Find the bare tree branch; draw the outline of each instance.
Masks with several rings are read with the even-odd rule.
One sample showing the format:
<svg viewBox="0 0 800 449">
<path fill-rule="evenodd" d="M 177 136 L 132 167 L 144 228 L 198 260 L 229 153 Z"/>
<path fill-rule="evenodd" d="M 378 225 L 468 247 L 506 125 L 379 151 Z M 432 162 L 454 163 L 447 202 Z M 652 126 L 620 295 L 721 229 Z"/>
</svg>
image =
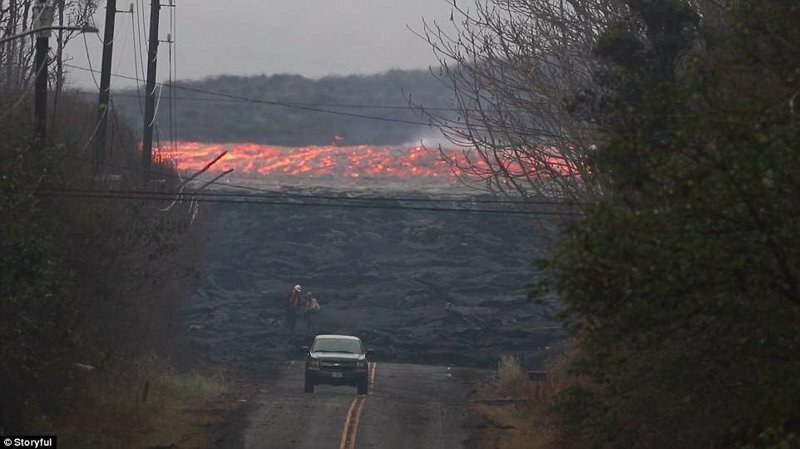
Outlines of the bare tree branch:
<svg viewBox="0 0 800 449">
<path fill-rule="evenodd" d="M 587 174 L 586 159 L 600 138 L 595 126 L 569 110 L 575 95 L 593 87 L 592 74 L 595 62 L 591 53 L 602 30 L 621 15 L 623 6 L 616 0 L 474 0 L 466 5 L 449 0 L 453 10 L 449 25 L 425 22 L 419 35 L 429 43 L 440 63 L 439 71 L 432 71 L 440 80 L 453 88 L 458 115 L 446 115 L 417 106 L 453 145 L 467 149 L 456 159 L 450 153 L 441 152 L 458 176 L 467 184 L 479 184 L 498 192 L 526 197 L 544 196 L 578 200 L 592 194 L 584 179 Z"/>
</svg>

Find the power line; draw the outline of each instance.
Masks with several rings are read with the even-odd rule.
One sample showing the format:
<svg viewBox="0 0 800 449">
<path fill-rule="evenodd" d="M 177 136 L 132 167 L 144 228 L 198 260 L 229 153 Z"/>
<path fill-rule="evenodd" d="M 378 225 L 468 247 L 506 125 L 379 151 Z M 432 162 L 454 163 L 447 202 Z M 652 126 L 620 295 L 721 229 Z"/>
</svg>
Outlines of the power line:
<svg viewBox="0 0 800 449">
<path fill-rule="evenodd" d="M 444 197 L 440 195 L 439 198 L 365 196 L 353 197 L 346 197 L 338 195 L 301 194 L 267 189 L 220 181 L 215 179 L 207 182 L 205 186 L 214 185 L 221 187 L 236 189 L 257 194 L 265 198 L 281 198 L 324 200 L 357 202 L 372 201 L 384 201 L 422 203 L 439 203 L 443 202 L 457 204 L 483 204 L 531 206 L 531 205 L 546 206 L 577 207 L 583 204 L 579 202 L 575 202 L 551 200 L 536 200 L 532 199 L 510 200 L 484 199 L 466 198 L 459 196 Z M 100 165 L 133 173 L 140 174 L 144 172 L 143 170 L 108 162 L 101 162 Z M 161 173 L 160 176 L 185 182 L 187 179 L 178 174 L 166 173 Z M 236 194 L 221 192 L 204 192 L 204 195 L 213 196 L 236 196 Z M 88 162 L 81 157 L 68 157 L 72 160 L 83 163 Z M 94 133 L 89 138 L 87 145 L 93 137 Z"/>
<path fill-rule="evenodd" d="M 169 143 L 173 152 L 177 149 L 177 142 L 175 138 L 173 125 L 174 125 L 173 117 L 175 112 L 174 92 L 173 63 L 173 56 L 174 30 L 173 26 L 174 10 L 173 2 L 170 0 L 169 4 L 170 8 L 169 25 L 169 29 L 167 42 L 168 50 L 168 83 L 169 87 L 168 96 L 168 129 Z"/>
<path fill-rule="evenodd" d="M 536 211 L 489 209 L 453 208 L 409 206 L 378 204 L 356 204 L 278 201 L 269 199 L 260 198 L 256 195 L 241 195 L 235 198 L 218 198 L 201 193 L 189 195 L 194 202 L 207 203 L 276 206 L 320 207 L 325 208 L 360 209 L 395 210 L 452 213 L 464 213 L 506 215 L 573 217 L 581 216 L 581 214 L 572 212 Z M 165 201 L 171 200 L 176 194 L 167 192 L 123 191 L 86 190 L 80 191 L 39 189 L 35 191 L 17 191 L 18 194 L 30 195 L 95 199 L 101 199 Z"/>
<path fill-rule="evenodd" d="M 433 126 L 429 123 L 425 122 L 376 116 L 324 109 L 311 106 L 306 106 L 299 104 L 268 100 L 261 100 L 229 94 L 216 92 L 175 84 L 174 88 L 232 99 L 239 100 L 243 102 L 279 106 L 289 108 L 349 117 L 380 121 L 420 126 Z M 64 65 L 74 69 L 91 72 L 96 72 L 92 69 L 69 64 Z M 111 75 L 122 79 L 135 80 L 135 78 L 118 74 Z M 167 83 L 155 83 L 163 86 Z"/>
<path fill-rule="evenodd" d="M 265 199 L 275 199 L 316 200 L 350 202 L 378 202 L 426 203 L 475 204 L 524 206 L 574 207 L 579 203 L 548 201 L 519 201 L 463 198 L 400 197 L 382 196 L 369 196 L 353 197 L 338 195 L 301 194 L 297 193 L 277 191 L 252 192 L 247 196 Z M 227 192 L 205 192 L 190 193 L 186 195 L 198 195 L 206 197 L 233 198 L 239 198 L 244 194 Z M 61 188 L 60 191 L 80 193 L 93 193 L 100 192 L 112 194 L 142 193 L 137 191 L 111 190 L 98 191 L 94 190 Z M 158 194 L 169 195 L 174 195 L 174 193 L 162 192 L 153 192 Z"/>
<path fill-rule="evenodd" d="M 298 194 L 255 187 L 225 182 L 216 181 L 209 184 L 217 186 L 242 190 L 259 194 L 271 195 L 275 197 L 285 197 L 299 199 L 311 199 L 353 201 L 390 201 L 413 202 L 424 202 L 428 203 L 435 202 L 464 203 L 489 204 L 531 205 L 574 207 L 581 206 L 580 202 L 573 202 L 550 200 L 510 200 L 476 199 L 459 197 L 439 198 L 397 197 L 364 196 L 360 197 L 346 197 L 331 195 Z M 102 165 L 140 174 L 143 170 L 111 163 L 103 163 Z M 161 176 L 182 181 L 186 179 L 177 174 L 162 173 Z M 223 191 L 214 194 L 224 195 Z M 72 158 L 79 161 L 84 162 L 78 158 Z"/>
<path fill-rule="evenodd" d="M 349 201 L 390 201 L 413 202 L 440 202 L 486 204 L 542 205 L 547 206 L 578 207 L 583 203 L 571 201 L 523 199 L 519 200 L 498 200 L 463 198 L 463 196 L 446 198 L 442 197 L 438 198 L 398 197 L 347 197 L 323 195 L 295 194 L 284 192 L 213 180 L 206 185 L 214 185 L 222 187 L 243 190 L 249 192 L 302 199 L 344 200 Z M 101 165 L 138 174 L 143 174 L 144 170 L 102 161 Z M 178 174 L 163 173 L 159 176 L 185 181 L 183 177 Z M 70 157 L 78 162 L 87 163 L 81 157 Z"/>
<path fill-rule="evenodd" d="M 141 72 L 141 78 L 138 70 L 135 74 L 135 78 L 137 85 L 137 93 L 139 96 L 139 106 L 142 119 L 144 121 L 144 107 L 141 98 L 142 94 L 140 89 L 140 85 L 144 86 L 145 70 L 145 64 L 144 49 L 146 45 L 146 40 L 142 37 L 147 31 L 143 31 L 145 27 L 143 17 L 143 4 L 141 0 L 136 0 L 136 31 L 133 37 L 138 44 L 138 54 L 133 57 L 138 59 L 138 66 Z"/>
<path fill-rule="evenodd" d="M 417 107 L 396 105 L 354 104 L 356 103 L 317 103 L 293 102 L 288 104 L 303 106 L 316 107 L 327 107 L 347 109 L 363 109 L 386 110 L 413 111 L 421 109 Z M 175 96 L 177 100 L 187 101 L 221 103 L 253 103 L 252 99 L 216 98 L 185 96 Z M 424 109 L 428 111 L 446 111 L 457 112 L 461 109 L 441 107 L 425 107 Z M 137 95 L 129 94 L 118 94 L 116 96 L 122 98 L 135 98 Z M 80 94 L 88 94 L 88 92 L 77 92 Z M 181 88 L 178 84 L 175 88 Z"/>
<path fill-rule="evenodd" d="M 90 53 L 86 36 L 86 33 L 82 33 L 83 40 L 85 52 L 87 60 L 89 67 L 88 71 L 90 72 L 92 79 L 96 87 L 100 90 L 100 85 L 95 76 L 95 73 L 101 73 L 101 71 L 95 70 L 93 68 Z M 69 66 L 69 64 L 64 64 L 65 66 Z"/>
<path fill-rule="evenodd" d="M 116 69 L 119 69 L 123 60 L 124 60 L 127 55 L 128 47 L 128 40 L 123 38 L 122 46 L 120 52 L 116 60 Z M 116 11 L 119 13 L 123 13 L 127 15 L 130 14 L 129 18 L 132 22 L 132 12 L 124 11 Z M 116 42 L 116 34 L 119 28 L 115 28 L 115 35 L 114 42 Z M 123 32 L 125 31 L 120 31 Z"/>
<path fill-rule="evenodd" d="M 248 103 L 269 105 L 329 114 L 357 118 L 418 126 L 433 127 L 437 127 L 436 123 L 377 116 L 324 109 L 314 106 L 308 106 L 297 103 L 290 103 L 272 100 L 263 100 L 202 89 L 185 86 L 177 84 L 174 87 L 178 89 L 226 98 L 239 100 Z M 556 135 L 549 131 L 535 128 L 527 128 L 524 130 L 532 135 L 536 135 L 542 137 L 561 138 L 562 136 Z M 70 67 L 80 70 L 88 71 L 92 69 L 70 65 Z M 114 74 L 116 76 L 125 79 L 134 80 L 129 76 Z"/>
<path fill-rule="evenodd" d="M 172 0 L 170 0 L 171 8 L 170 13 L 172 36 L 171 34 L 170 55 L 170 69 L 172 74 L 171 83 L 178 78 L 177 27 L 177 15 L 178 5 Z M 174 89 L 170 88 L 171 100 L 171 112 L 170 121 L 173 140 L 173 151 L 177 152 L 178 140 L 178 125 L 177 121 L 178 115 Z"/>
<path fill-rule="evenodd" d="M 140 44 L 139 40 L 137 37 L 137 30 L 139 30 L 138 17 L 139 17 L 138 2 L 137 0 L 136 11 L 136 20 L 134 23 L 133 9 L 131 9 L 131 25 L 133 48 L 134 69 L 136 82 L 136 90 L 137 94 L 135 95 L 142 120 L 144 120 L 144 112 L 141 97 L 141 90 L 139 74 L 139 70 L 141 54 L 141 47 L 136 44 Z"/>
</svg>

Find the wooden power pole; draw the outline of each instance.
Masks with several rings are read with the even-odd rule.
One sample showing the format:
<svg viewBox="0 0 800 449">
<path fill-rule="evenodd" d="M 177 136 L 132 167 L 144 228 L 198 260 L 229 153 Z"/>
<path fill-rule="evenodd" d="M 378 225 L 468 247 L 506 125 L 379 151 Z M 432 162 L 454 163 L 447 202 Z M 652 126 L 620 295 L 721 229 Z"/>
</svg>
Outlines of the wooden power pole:
<svg viewBox="0 0 800 449">
<path fill-rule="evenodd" d="M 152 162 L 152 156 L 153 134 L 155 123 L 155 97 L 159 36 L 160 0 L 151 0 L 151 9 L 147 63 L 146 95 L 143 140 L 142 156 L 143 168 L 143 178 L 145 185 L 147 184 Z"/>
<path fill-rule="evenodd" d="M 110 109 L 110 88 L 116 13 L 117 13 L 116 0 L 107 0 L 106 5 L 105 24 L 103 46 L 100 87 L 98 103 L 97 121 L 93 155 L 93 168 L 95 176 L 103 172 L 102 168 L 107 154 L 107 126 Z"/>
</svg>

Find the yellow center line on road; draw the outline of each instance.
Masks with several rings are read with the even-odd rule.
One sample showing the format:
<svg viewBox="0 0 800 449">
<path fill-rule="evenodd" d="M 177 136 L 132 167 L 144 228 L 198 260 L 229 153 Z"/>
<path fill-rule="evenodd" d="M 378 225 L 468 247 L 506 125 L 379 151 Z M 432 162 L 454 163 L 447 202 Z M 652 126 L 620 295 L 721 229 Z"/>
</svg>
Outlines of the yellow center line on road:
<svg viewBox="0 0 800 449">
<path fill-rule="evenodd" d="M 358 432 L 364 403 L 366 402 L 366 396 L 359 396 L 362 398 L 356 412 L 355 410 L 354 420 L 351 427 L 351 435 L 349 439 L 350 443 L 348 449 L 355 449 L 356 445 Z"/>
<path fill-rule="evenodd" d="M 372 390 L 374 387 L 375 379 L 375 375 L 377 364 L 378 363 L 372 362 L 374 363 L 370 363 L 370 368 L 371 368 L 369 380 L 369 390 Z"/>
<path fill-rule="evenodd" d="M 345 449 L 348 442 L 349 431 L 352 415 L 359 397 L 353 399 L 347 413 L 340 441 L 339 449 Z"/>
<path fill-rule="evenodd" d="M 353 400 L 348 410 L 340 440 L 339 449 L 355 449 L 362 411 L 367 398 L 367 395 L 358 395 Z M 375 381 L 375 373 L 377 364 L 373 362 L 369 366 L 369 391 L 373 388 Z"/>
</svg>

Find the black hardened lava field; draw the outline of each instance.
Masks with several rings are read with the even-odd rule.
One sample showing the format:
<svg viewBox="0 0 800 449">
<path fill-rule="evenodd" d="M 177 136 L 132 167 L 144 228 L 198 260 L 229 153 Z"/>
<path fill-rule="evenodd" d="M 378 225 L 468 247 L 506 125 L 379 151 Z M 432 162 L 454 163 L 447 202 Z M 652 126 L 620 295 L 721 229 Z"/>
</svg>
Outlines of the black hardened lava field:
<svg viewBox="0 0 800 449">
<path fill-rule="evenodd" d="M 198 265 L 199 279 L 194 284 L 191 301 L 184 306 L 181 317 L 184 345 L 193 358 L 215 363 L 231 363 L 245 366 L 292 356 L 297 347 L 309 342 L 312 335 L 301 318 L 293 333 L 283 323 L 283 304 L 290 289 L 298 283 L 321 303 L 314 333 L 348 333 L 360 336 L 376 350 L 378 360 L 489 367 L 502 353 L 526 353 L 530 364 L 536 364 L 563 335 L 554 318 L 559 306 L 551 297 L 535 304 L 529 302 L 526 295 L 538 277 L 534 261 L 544 255 L 548 241 L 541 220 L 534 216 L 388 209 L 354 209 L 325 207 L 215 204 L 202 207 L 200 218 L 208 228 L 206 259 Z"/>
</svg>

